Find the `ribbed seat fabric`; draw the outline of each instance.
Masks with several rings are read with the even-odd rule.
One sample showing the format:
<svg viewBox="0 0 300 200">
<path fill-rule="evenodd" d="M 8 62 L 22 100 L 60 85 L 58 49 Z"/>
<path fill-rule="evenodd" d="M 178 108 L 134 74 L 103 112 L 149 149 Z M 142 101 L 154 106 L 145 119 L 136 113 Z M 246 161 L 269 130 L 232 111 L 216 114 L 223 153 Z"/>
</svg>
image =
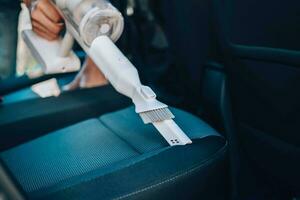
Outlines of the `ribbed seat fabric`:
<svg viewBox="0 0 300 200">
<path fill-rule="evenodd" d="M 62 130 L 16 148 L 7 152 L 3 153 L 3 158 L 10 168 L 17 176 L 17 178 L 25 191 L 30 192 L 47 187 L 77 175 L 81 175 L 85 173 L 98 168 L 107 166 L 118 161 L 119 161 L 141 155 L 132 148 L 124 141 L 101 124 L 101 122 L 96 118 Z"/>
<path fill-rule="evenodd" d="M 126 109 L 105 115 L 97 119 L 91 119 L 52 133 L 4 152 L 0 156 L 4 164 L 29 199 L 110 199 L 122 197 L 137 197 L 142 193 L 151 191 L 151 187 L 168 187 L 172 178 L 189 176 L 194 173 L 193 169 L 201 168 L 203 164 L 218 166 L 224 157 L 226 144 L 225 140 L 213 129 L 201 120 L 192 115 L 177 109 L 171 109 L 177 117 L 176 121 L 189 136 L 194 139 L 194 144 L 181 147 L 170 147 L 158 132 L 150 125 L 144 125 L 132 106 Z M 158 193 L 157 199 L 166 193 Z M 214 166 L 209 169 L 213 171 Z"/>
</svg>

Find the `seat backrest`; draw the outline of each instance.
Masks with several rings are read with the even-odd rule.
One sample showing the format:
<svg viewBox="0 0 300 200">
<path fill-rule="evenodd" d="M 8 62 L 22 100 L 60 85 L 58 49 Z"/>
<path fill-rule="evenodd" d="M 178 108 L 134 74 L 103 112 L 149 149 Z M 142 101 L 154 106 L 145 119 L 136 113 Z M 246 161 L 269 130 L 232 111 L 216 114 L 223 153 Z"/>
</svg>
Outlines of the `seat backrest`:
<svg viewBox="0 0 300 200">
<path fill-rule="evenodd" d="M 185 97 L 185 107 L 189 107 L 192 111 L 194 107 L 189 105 L 199 105 L 201 82 L 203 78 L 204 65 L 208 60 L 211 50 L 212 40 L 210 32 L 211 6 L 210 1 L 206 0 L 201 1 L 197 0 L 183 1 L 175 1 L 163 0 L 161 1 L 152 1 L 156 16 L 160 19 L 162 26 L 165 31 L 169 45 L 170 59 L 172 63 L 165 77 L 172 77 L 174 79 L 168 78 L 164 81 L 167 86 L 166 88 L 172 88 L 178 92 L 181 91 L 181 96 Z"/>
<path fill-rule="evenodd" d="M 262 0 L 216 0 L 217 25 L 219 32 L 220 43 L 222 47 L 226 63 L 226 70 L 228 74 L 234 117 L 239 137 L 248 154 L 257 164 L 261 168 L 271 176 L 285 182 L 289 189 L 299 190 L 300 166 L 300 147 L 300 44 L 300 17 L 299 13 L 300 1 L 296 0 L 286 1 Z"/>
<path fill-rule="evenodd" d="M 198 79 L 201 74 L 201 67 L 204 63 L 208 55 L 208 51 L 210 43 L 209 26 L 210 7 L 209 1 L 203 0 L 205 1 L 192 0 L 184 2 L 182 1 L 169 1 L 165 0 L 162 4 L 163 11 L 162 9 L 163 20 L 173 56 L 176 62 L 187 67 L 191 75 L 194 79 Z"/>
</svg>

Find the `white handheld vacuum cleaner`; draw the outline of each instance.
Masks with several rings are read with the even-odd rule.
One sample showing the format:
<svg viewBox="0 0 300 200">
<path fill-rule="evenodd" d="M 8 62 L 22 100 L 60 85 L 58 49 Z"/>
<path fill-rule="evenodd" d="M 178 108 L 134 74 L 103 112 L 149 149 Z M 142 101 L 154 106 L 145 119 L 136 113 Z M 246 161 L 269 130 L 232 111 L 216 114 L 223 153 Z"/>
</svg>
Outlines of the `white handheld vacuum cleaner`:
<svg viewBox="0 0 300 200">
<path fill-rule="evenodd" d="M 43 63 L 49 73 L 59 70 L 67 71 L 77 69 L 77 65 L 68 65 L 77 62 L 74 53 L 71 51 L 73 36 L 89 56 L 90 56 L 112 85 L 118 92 L 132 99 L 135 106 L 135 110 L 146 124 L 152 123 L 155 127 L 170 145 L 184 145 L 192 143 L 189 138 L 173 120 L 174 116 L 169 109 L 167 105 L 157 100 L 156 95 L 150 87 L 142 85 L 137 70 L 134 66 L 123 54 L 116 46 L 114 42 L 118 40 L 123 31 L 124 23 L 123 18 L 120 12 L 106 0 L 54 0 L 54 2 L 63 15 L 66 24 L 67 32 L 63 39 L 54 43 L 48 42 L 39 43 L 41 39 L 29 29 L 24 31 L 26 42 L 31 50 L 41 63 Z M 48 45 L 53 46 L 49 49 Z"/>
</svg>

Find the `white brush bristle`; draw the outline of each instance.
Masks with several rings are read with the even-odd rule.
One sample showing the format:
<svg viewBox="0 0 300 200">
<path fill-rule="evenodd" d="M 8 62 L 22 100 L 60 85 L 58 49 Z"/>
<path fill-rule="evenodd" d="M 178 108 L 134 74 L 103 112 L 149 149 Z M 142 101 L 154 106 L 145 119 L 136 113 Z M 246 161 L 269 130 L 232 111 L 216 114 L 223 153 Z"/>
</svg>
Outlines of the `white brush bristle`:
<svg viewBox="0 0 300 200">
<path fill-rule="evenodd" d="M 140 116 L 145 124 L 151 123 L 158 122 L 166 120 L 175 118 L 175 117 L 172 113 L 168 108 L 160 108 L 162 109 L 158 109 L 145 112 L 140 113 Z"/>
</svg>

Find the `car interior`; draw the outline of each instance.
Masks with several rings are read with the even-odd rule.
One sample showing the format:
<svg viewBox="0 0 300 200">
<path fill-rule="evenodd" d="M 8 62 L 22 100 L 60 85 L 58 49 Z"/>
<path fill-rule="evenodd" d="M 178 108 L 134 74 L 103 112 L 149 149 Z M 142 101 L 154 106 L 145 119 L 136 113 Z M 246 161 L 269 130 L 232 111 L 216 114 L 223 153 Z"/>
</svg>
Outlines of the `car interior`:
<svg viewBox="0 0 300 200">
<path fill-rule="evenodd" d="M 125 21 L 125 30 L 117 45 L 136 66 L 139 72 L 143 83 L 151 85 L 160 100 L 168 104 L 175 117 L 175 121 L 193 143 L 181 146 L 170 146 L 152 125 L 145 125 L 136 113 L 132 101 L 128 98 L 116 92 L 112 85 L 63 92 L 57 97 L 41 98 L 31 90 L 31 86 L 49 79 L 55 78 L 61 87 L 70 82 L 77 73 L 50 74 L 35 78 L 24 76 L 0 80 L 0 200 L 37 199 L 79 199 L 208 199 L 241 200 L 245 199 L 288 200 L 300 200 L 300 29 L 299 0 L 282 1 L 266 0 L 190 0 L 186 1 L 172 0 L 130 0 L 126 1 L 115 0 L 109 1 L 123 13 Z M 163 33 L 158 42 L 148 42 L 149 38 L 157 38 L 154 31 L 159 27 Z M 135 13 L 128 13 L 128 4 L 134 6 Z M 18 10 L 20 5 L 14 5 L 13 9 Z M 78 52 L 83 50 L 75 47 Z"/>
</svg>

